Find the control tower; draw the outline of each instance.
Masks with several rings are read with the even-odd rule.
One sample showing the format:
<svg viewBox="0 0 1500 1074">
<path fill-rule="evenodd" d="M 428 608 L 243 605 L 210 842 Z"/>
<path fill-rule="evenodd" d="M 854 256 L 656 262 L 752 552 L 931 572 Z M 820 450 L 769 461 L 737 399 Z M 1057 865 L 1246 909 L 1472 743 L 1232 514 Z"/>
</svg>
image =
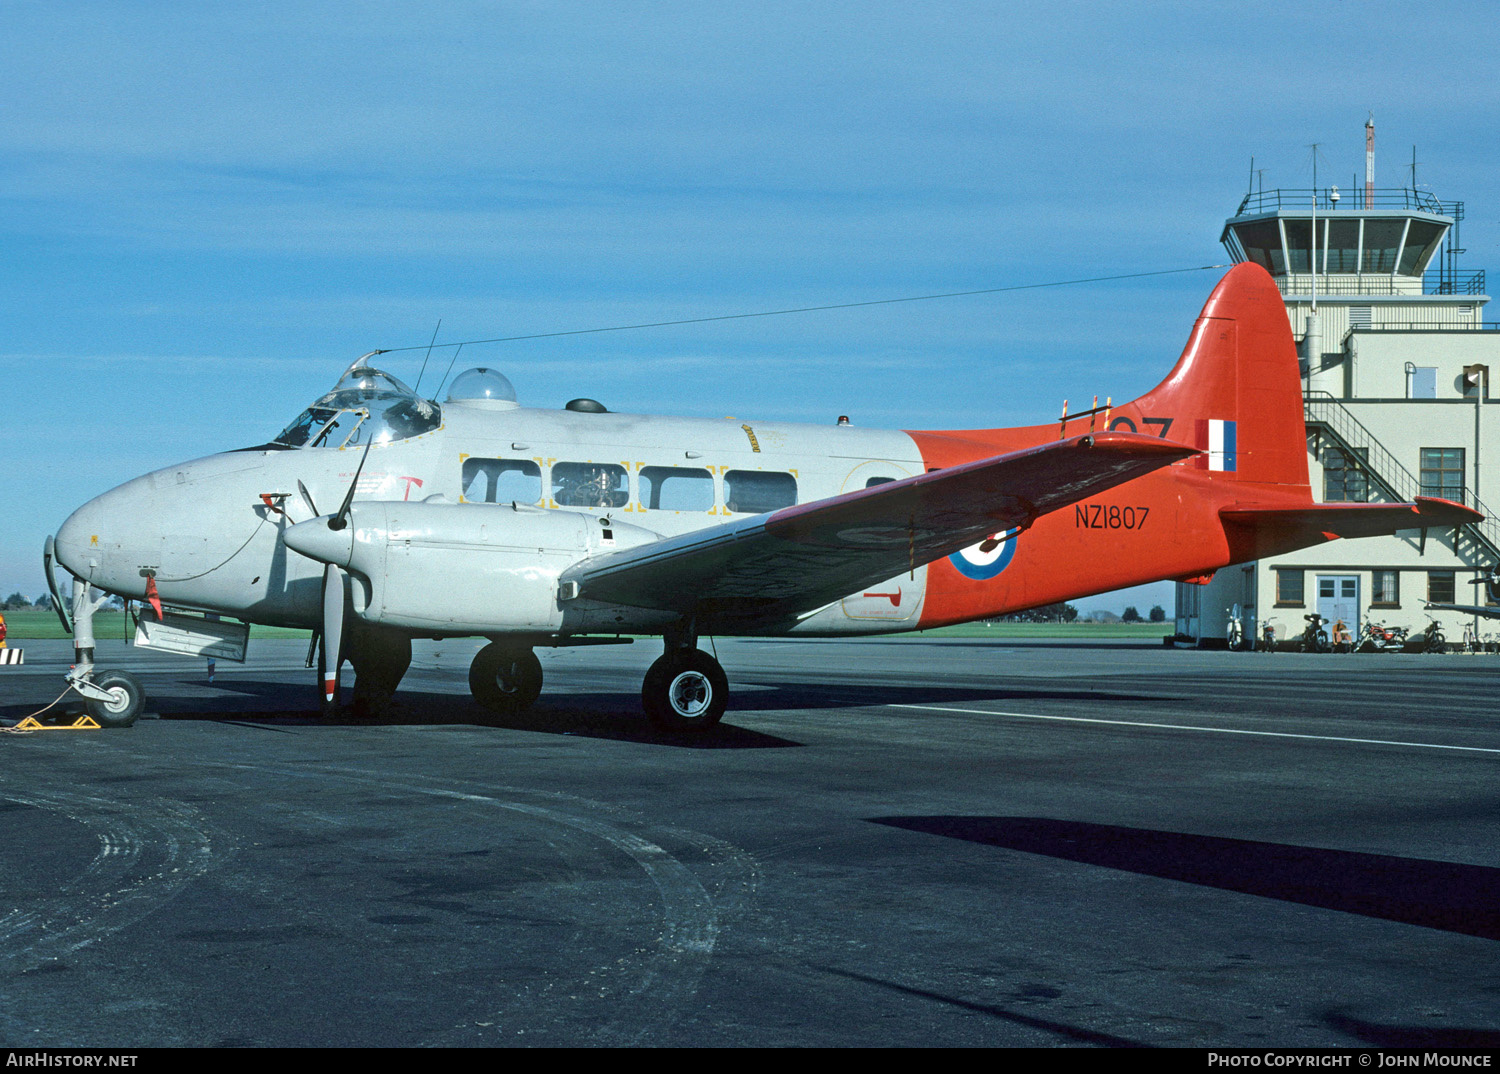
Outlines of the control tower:
<svg viewBox="0 0 1500 1074">
<path fill-rule="evenodd" d="M 1256 262 L 1272 275 L 1281 291 L 1302 362 L 1309 476 L 1314 498 L 1323 502 L 1407 502 L 1422 494 L 1466 503 L 1488 517 L 1454 531 L 1404 531 L 1392 537 L 1334 541 L 1279 557 L 1223 569 L 1206 585 L 1177 584 L 1177 635 L 1223 646 L 1232 609 L 1239 608 L 1245 638 L 1260 638 L 1268 622 L 1284 646 L 1301 636 L 1310 613 L 1344 621 L 1354 635 L 1366 618 L 1421 630 L 1435 617 L 1451 641 L 1462 637 L 1465 625 L 1487 633 L 1500 630 L 1500 621 L 1429 608 L 1428 603 L 1500 608 L 1500 584 L 1488 585 L 1500 562 L 1500 512 L 1484 503 L 1500 504 L 1500 414 L 1492 414 L 1490 369 L 1500 370 L 1500 324 L 1485 321 L 1485 272 L 1459 269 L 1462 202 L 1444 202 L 1424 189 L 1374 187 L 1373 122 L 1366 124 L 1367 163 L 1364 187 L 1341 193 L 1337 188 L 1252 190 L 1243 197 L 1219 236 L 1234 262 Z"/>
<path fill-rule="evenodd" d="M 1481 308 L 1487 301 L 1484 271 L 1458 271 L 1458 226 L 1464 214 L 1463 202 L 1444 202 L 1420 189 L 1368 189 L 1343 197 L 1336 186 L 1317 190 L 1279 189 L 1248 193 L 1225 225 L 1220 238 L 1235 262 L 1251 261 L 1271 272 L 1284 296 L 1304 367 L 1306 388 L 1350 399 L 1358 388 L 1344 350 L 1350 329 L 1464 330 L 1481 328 Z"/>
</svg>

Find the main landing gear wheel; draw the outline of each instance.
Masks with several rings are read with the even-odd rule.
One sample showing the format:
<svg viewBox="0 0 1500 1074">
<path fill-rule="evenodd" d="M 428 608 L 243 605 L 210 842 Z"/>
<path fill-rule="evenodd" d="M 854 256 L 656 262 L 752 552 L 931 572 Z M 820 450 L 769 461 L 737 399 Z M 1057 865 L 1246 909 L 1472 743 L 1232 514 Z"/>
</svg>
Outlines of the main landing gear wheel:
<svg viewBox="0 0 1500 1074">
<path fill-rule="evenodd" d="M 472 695 L 482 705 L 501 715 L 511 715 L 524 711 L 534 703 L 541 691 L 543 675 L 539 660 L 531 649 L 509 646 L 496 642 L 488 645 L 478 653 L 471 664 L 469 680 Z"/>
<path fill-rule="evenodd" d="M 727 677 L 717 660 L 698 649 L 685 649 L 669 653 L 656 661 L 647 672 L 642 689 L 642 703 L 648 717 L 655 726 L 666 731 L 694 731 L 706 729 L 718 723 L 726 708 L 728 696 Z"/>
<path fill-rule="evenodd" d="M 85 711 L 104 728 L 122 728 L 131 726 L 140 714 L 144 699 L 143 690 L 138 680 L 132 675 L 123 671 L 107 671 L 93 675 L 92 684 L 110 694 L 109 700 L 85 699 Z"/>
</svg>

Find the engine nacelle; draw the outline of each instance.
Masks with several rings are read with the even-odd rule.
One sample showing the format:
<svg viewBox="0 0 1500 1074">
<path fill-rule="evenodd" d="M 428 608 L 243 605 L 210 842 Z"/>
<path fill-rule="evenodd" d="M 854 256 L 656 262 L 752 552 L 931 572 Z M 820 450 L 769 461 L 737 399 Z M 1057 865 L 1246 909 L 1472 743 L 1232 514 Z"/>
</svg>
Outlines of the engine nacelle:
<svg viewBox="0 0 1500 1074">
<path fill-rule="evenodd" d="M 299 524 L 286 531 L 287 545 L 314 558 L 348 568 L 354 578 L 354 611 L 366 621 L 417 631 L 446 634 L 551 633 L 563 624 L 557 582 L 562 571 L 590 555 L 658 540 L 660 536 L 642 528 L 584 513 L 517 506 L 386 501 L 362 501 L 352 505 L 348 527 L 331 531 L 323 517 Z"/>
</svg>

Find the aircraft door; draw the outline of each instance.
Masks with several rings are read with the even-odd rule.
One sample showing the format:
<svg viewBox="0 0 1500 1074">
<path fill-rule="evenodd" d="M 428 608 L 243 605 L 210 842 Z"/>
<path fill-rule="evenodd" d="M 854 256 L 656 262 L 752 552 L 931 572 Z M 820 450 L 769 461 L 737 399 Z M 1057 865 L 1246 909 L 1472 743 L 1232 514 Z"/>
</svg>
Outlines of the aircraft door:
<svg viewBox="0 0 1500 1074">
<path fill-rule="evenodd" d="M 847 596 L 840 603 L 846 618 L 856 620 L 898 622 L 914 619 L 920 612 L 925 592 L 927 566 L 920 566 L 913 572 L 906 572 L 885 582 L 867 587 L 859 593 Z M 911 476 L 911 471 L 906 466 L 883 460 L 876 460 L 861 463 L 852 469 L 841 486 L 840 494 Z"/>
</svg>

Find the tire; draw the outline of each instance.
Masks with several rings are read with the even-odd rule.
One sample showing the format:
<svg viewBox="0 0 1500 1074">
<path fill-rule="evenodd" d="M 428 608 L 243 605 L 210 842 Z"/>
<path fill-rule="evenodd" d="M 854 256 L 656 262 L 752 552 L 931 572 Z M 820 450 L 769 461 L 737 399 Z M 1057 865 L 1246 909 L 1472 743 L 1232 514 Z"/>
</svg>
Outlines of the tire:
<svg viewBox="0 0 1500 1074">
<path fill-rule="evenodd" d="M 138 680 L 126 671 L 107 671 L 95 675 L 92 679 L 93 685 L 112 694 L 111 701 L 102 701 L 86 698 L 84 703 L 86 712 L 103 728 L 124 728 L 133 725 L 140 713 L 144 702 L 144 692 Z"/>
<path fill-rule="evenodd" d="M 642 687 L 642 705 L 652 724 L 661 730 L 674 732 L 701 731 L 716 725 L 726 709 L 728 697 L 727 677 L 716 659 L 700 650 L 692 649 L 671 653 L 657 660 L 648 671 Z"/>
<path fill-rule="evenodd" d="M 524 712 L 535 702 L 541 691 L 543 674 L 539 659 L 531 649 L 510 647 L 497 642 L 488 645 L 477 654 L 470 667 L 469 682 L 472 695 L 480 704 L 503 716 Z"/>
</svg>

